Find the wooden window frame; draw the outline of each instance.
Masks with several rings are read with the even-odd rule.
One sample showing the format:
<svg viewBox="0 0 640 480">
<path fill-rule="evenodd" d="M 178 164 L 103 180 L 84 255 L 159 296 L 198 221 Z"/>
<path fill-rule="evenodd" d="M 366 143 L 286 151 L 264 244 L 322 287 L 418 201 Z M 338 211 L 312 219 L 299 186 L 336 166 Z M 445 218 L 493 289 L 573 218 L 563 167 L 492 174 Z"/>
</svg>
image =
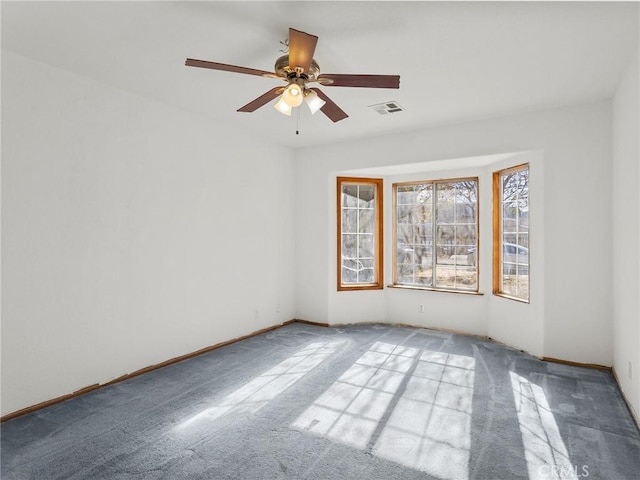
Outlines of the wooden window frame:
<svg viewBox="0 0 640 480">
<path fill-rule="evenodd" d="M 383 252 L 383 180 L 379 178 L 343 177 L 337 177 L 336 182 L 337 216 L 337 291 L 354 291 L 384 289 Z M 368 185 L 374 185 L 376 190 L 375 207 L 374 255 L 374 266 L 375 282 L 371 283 L 342 283 L 342 269 L 343 265 L 342 258 L 342 186 L 345 184 Z"/>
<path fill-rule="evenodd" d="M 421 290 L 461 294 L 481 295 L 480 290 L 480 277 L 479 260 L 480 238 L 480 186 L 479 177 L 475 176 L 429 180 L 410 181 L 393 183 L 392 187 L 393 213 L 393 230 L 392 235 L 393 251 L 392 258 L 393 280 L 391 287 L 395 288 Z M 460 289 L 435 286 L 435 277 L 432 286 L 409 285 L 397 283 L 397 187 L 401 186 L 430 184 L 434 185 L 434 195 L 435 193 L 435 184 L 457 183 L 464 181 L 474 181 L 476 185 L 476 260 L 476 289 Z M 436 211 L 434 211 L 434 230 L 436 227 Z M 435 267 L 435 256 L 434 258 L 434 269 Z"/>
<path fill-rule="evenodd" d="M 524 299 L 504 292 L 502 286 L 502 253 L 503 249 L 502 236 L 502 213 L 503 207 L 501 181 L 502 176 L 513 172 L 525 170 L 530 170 L 529 162 L 493 172 L 493 253 L 492 257 L 493 283 L 492 289 L 494 295 L 504 298 L 524 303 L 530 303 L 530 257 L 528 257 L 528 267 L 527 274 L 529 278 L 527 289 L 527 298 Z"/>
</svg>

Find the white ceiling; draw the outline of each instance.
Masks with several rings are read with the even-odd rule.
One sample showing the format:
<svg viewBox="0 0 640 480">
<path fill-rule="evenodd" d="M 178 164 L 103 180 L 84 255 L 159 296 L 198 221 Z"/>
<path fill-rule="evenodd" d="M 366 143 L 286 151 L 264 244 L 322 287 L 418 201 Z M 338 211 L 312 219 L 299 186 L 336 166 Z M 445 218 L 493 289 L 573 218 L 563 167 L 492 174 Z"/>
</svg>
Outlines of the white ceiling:
<svg viewBox="0 0 640 480">
<path fill-rule="evenodd" d="M 638 2 L 192 2 L 80 2 L 2 2 L 2 48 L 130 92 L 193 111 L 286 146 L 306 146 L 368 136 L 610 98 L 638 43 Z M 285 117 L 268 105 L 249 115 L 235 110 L 278 84 L 279 80 L 183 66 L 186 57 L 208 60 L 272 71 L 290 26 L 319 36 L 315 57 L 324 73 L 400 74 L 400 90 L 323 87 L 323 91 L 351 116 L 335 125 L 320 112 L 313 117 L 302 107 L 299 120 L 300 135 L 296 135 L 296 116 Z M 382 116 L 366 106 L 395 99 L 407 111 Z"/>
</svg>

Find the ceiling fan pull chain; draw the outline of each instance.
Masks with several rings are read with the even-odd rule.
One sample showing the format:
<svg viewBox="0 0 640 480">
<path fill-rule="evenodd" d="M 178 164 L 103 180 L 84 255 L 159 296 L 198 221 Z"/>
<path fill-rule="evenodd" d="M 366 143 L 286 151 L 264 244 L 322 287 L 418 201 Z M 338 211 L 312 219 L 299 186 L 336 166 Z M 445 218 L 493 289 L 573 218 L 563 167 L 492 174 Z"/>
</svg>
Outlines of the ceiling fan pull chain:
<svg viewBox="0 0 640 480">
<path fill-rule="evenodd" d="M 296 135 L 299 135 L 299 129 L 300 111 L 302 109 L 298 108 L 297 110 L 296 123 Z"/>
</svg>

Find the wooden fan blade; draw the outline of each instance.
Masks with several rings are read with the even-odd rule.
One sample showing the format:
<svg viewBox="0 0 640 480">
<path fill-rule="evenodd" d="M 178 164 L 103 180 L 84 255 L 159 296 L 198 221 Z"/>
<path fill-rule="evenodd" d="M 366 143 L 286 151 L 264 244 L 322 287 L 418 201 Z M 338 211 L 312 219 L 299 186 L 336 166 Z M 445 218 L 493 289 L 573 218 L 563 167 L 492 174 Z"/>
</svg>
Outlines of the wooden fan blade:
<svg viewBox="0 0 640 480">
<path fill-rule="evenodd" d="M 311 88 L 311 90 L 315 91 L 321 99 L 325 101 L 325 105 L 320 110 L 330 119 L 335 123 L 348 117 L 349 116 L 318 88 Z"/>
<path fill-rule="evenodd" d="M 252 112 L 256 110 L 274 99 L 278 96 L 284 91 L 284 87 L 275 87 L 267 92 L 261 96 L 255 99 L 236 111 L 240 112 Z"/>
<path fill-rule="evenodd" d="M 232 65 L 207 61 L 187 58 L 185 62 L 186 66 L 198 67 L 232 72 L 260 76 L 272 76 L 276 75 L 275 73 L 251 68 Z"/>
<path fill-rule="evenodd" d="M 318 76 L 318 82 L 326 86 L 354 87 L 375 88 L 390 88 L 399 89 L 400 75 L 378 75 L 356 74 L 322 74 Z"/>
<path fill-rule="evenodd" d="M 289 66 L 293 71 L 297 66 L 303 69 L 304 73 L 308 72 L 312 61 L 318 39 L 318 37 L 307 33 L 290 28 L 289 31 L 289 41 L 288 45 L 289 49 Z"/>
</svg>

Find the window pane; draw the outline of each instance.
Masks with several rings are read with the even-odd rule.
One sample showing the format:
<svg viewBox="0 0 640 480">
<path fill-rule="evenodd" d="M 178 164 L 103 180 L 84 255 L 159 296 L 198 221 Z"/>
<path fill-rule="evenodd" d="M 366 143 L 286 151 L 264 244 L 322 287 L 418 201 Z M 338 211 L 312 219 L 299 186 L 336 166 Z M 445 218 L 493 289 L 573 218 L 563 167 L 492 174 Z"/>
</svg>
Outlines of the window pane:
<svg viewBox="0 0 640 480">
<path fill-rule="evenodd" d="M 426 287 L 432 287 L 432 267 L 423 267 L 418 270 L 415 280 L 415 285 Z"/>
<path fill-rule="evenodd" d="M 453 203 L 455 196 L 455 184 L 451 183 L 436 183 L 437 191 L 437 204 L 441 205 L 447 203 Z"/>
<path fill-rule="evenodd" d="M 362 259 L 362 258 L 366 258 L 371 259 L 374 255 L 374 238 L 373 234 L 359 234 L 358 237 L 358 257 Z"/>
<path fill-rule="evenodd" d="M 448 265 L 439 265 L 436 267 L 437 275 L 437 286 L 448 289 L 469 290 L 477 290 L 477 271 L 475 268 L 471 267 Z"/>
<path fill-rule="evenodd" d="M 344 208 L 342 215 L 342 233 L 353 233 L 357 232 L 357 228 L 358 212 L 356 209 L 348 209 Z"/>
<path fill-rule="evenodd" d="M 353 268 L 353 264 L 350 268 L 350 266 L 343 265 L 342 272 L 342 282 L 348 284 L 357 284 L 357 269 Z M 344 262 L 347 263 L 349 262 Z"/>
<path fill-rule="evenodd" d="M 361 267 L 358 273 L 358 282 L 366 284 L 374 282 L 374 276 L 373 259 L 362 259 L 361 262 Z"/>
<path fill-rule="evenodd" d="M 454 204 L 450 202 L 437 203 L 437 223 L 441 224 L 446 223 L 454 223 Z"/>
<path fill-rule="evenodd" d="M 517 274 L 504 274 L 503 279 L 503 291 L 500 293 L 525 300 L 528 299 L 529 281 L 528 275 L 524 274 Z"/>
<path fill-rule="evenodd" d="M 461 249 L 459 248 L 457 254 L 467 254 L 469 248 L 477 246 L 477 230 L 474 225 L 462 225 L 456 227 L 456 233 L 457 245 L 460 247 L 468 247 Z"/>
<path fill-rule="evenodd" d="M 363 233 L 369 233 L 375 231 L 375 213 L 374 209 L 368 208 L 358 210 L 358 232 Z"/>
<path fill-rule="evenodd" d="M 415 284 L 414 279 L 413 263 L 401 263 L 397 265 L 398 272 L 397 270 L 397 283 L 407 285 Z"/>
<path fill-rule="evenodd" d="M 477 270 L 468 268 L 461 267 L 456 269 L 456 287 L 461 288 L 473 290 L 477 290 L 478 287 L 477 282 Z"/>
<path fill-rule="evenodd" d="M 517 244 L 528 249 L 529 243 L 529 237 L 528 232 L 520 232 L 517 236 Z"/>
<path fill-rule="evenodd" d="M 442 226 L 437 226 L 437 246 L 441 248 L 437 249 L 444 254 L 451 255 L 453 251 L 450 246 L 455 242 L 455 226 L 451 225 L 446 225 Z"/>
<path fill-rule="evenodd" d="M 342 207 L 344 208 L 357 207 L 358 203 L 358 190 L 357 185 L 343 185 L 342 190 L 343 195 L 342 196 Z"/>
<path fill-rule="evenodd" d="M 409 187 L 404 187 L 399 190 L 398 189 L 397 205 L 414 205 L 417 193 L 413 188 Z"/>
<path fill-rule="evenodd" d="M 359 199 L 363 202 L 363 207 L 372 205 L 366 205 L 371 203 L 375 197 L 375 185 L 361 184 L 358 187 L 358 195 Z"/>
<path fill-rule="evenodd" d="M 353 234 L 346 234 L 342 236 L 342 258 L 357 258 L 357 235 Z"/>
<path fill-rule="evenodd" d="M 476 216 L 477 206 L 476 202 L 457 202 L 456 205 L 456 210 L 455 214 L 458 223 L 464 223 L 475 224 L 477 220 Z"/>
</svg>

